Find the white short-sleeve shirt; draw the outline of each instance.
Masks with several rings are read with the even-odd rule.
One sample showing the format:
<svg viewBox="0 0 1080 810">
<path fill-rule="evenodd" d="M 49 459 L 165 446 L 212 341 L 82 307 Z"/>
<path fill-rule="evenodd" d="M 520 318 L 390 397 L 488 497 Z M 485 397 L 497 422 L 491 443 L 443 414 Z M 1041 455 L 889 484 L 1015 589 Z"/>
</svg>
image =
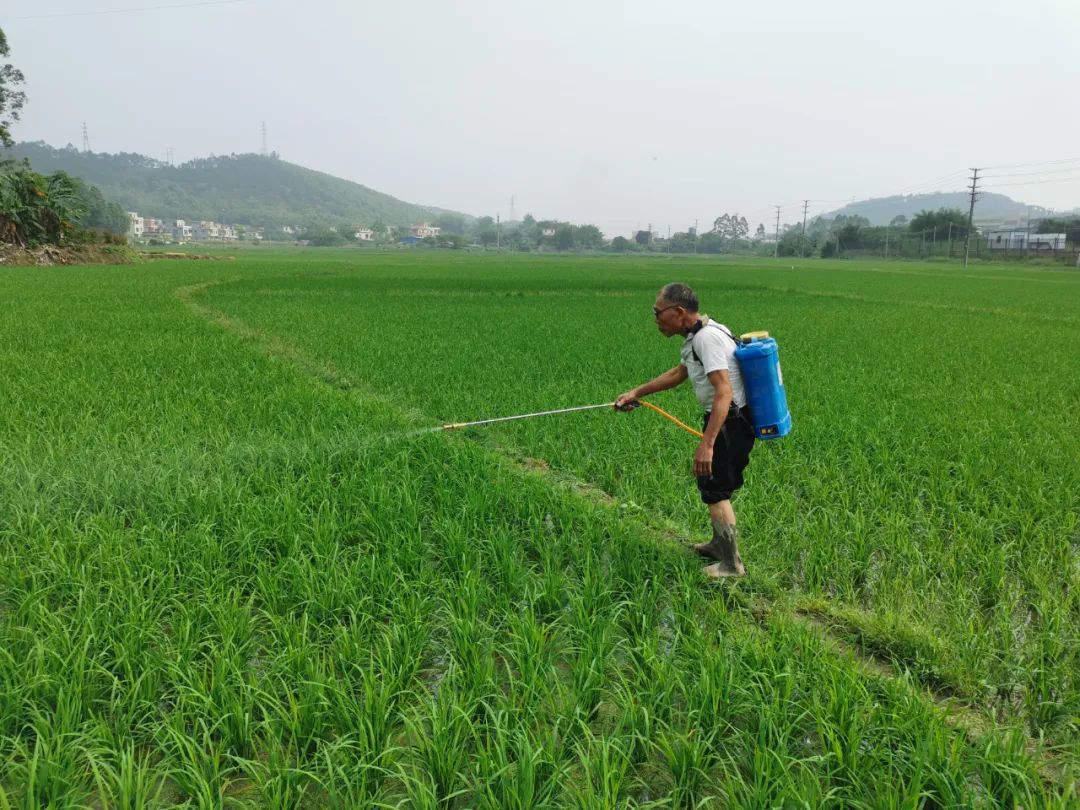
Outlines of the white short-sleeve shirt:
<svg viewBox="0 0 1080 810">
<path fill-rule="evenodd" d="M 704 326 L 697 332 L 686 337 L 680 351 L 682 365 L 686 368 L 697 398 L 706 412 L 711 410 L 716 390 L 708 378 L 709 373 L 719 370 L 728 370 L 735 405 L 741 408 L 747 404 L 745 388 L 739 366 L 735 356 L 736 343 L 727 327 L 702 315 Z"/>
</svg>

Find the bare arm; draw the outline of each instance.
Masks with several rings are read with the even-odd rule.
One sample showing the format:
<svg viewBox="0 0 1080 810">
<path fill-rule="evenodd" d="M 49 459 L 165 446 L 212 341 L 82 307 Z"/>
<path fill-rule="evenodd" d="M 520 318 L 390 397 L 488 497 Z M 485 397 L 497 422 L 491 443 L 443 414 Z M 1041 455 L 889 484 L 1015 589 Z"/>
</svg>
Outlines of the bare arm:
<svg viewBox="0 0 1080 810">
<path fill-rule="evenodd" d="M 733 396 L 728 370 L 718 370 L 709 373 L 708 378 L 714 388 L 714 396 L 711 409 L 711 416 L 694 459 L 694 471 L 696 475 L 711 475 L 712 469 L 712 458 L 716 440 L 723 428 Z"/>
<path fill-rule="evenodd" d="M 680 364 L 649 381 L 618 396 L 614 405 L 621 410 L 629 409 L 636 405 L 639 399 L 654 393 L 676 387 L 688 378 L 686 367 Z"/>
</svg>

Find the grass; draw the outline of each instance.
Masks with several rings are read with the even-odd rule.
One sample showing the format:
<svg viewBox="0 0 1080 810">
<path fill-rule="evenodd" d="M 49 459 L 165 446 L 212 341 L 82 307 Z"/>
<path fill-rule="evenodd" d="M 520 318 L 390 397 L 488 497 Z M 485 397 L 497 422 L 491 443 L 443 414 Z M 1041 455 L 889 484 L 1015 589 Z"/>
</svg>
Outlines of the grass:
<svg viewBox="0 0 1080 810">
<path fill-rule="evenodd" d="M 0 806 L 461 807 L 1068 806 L 1074 796 L 1080 701 L 1077 654 L 1078 434 L 1078 278 L 1064 272 L 990 268 L 964 273 L 940 265 L 740 264 L 709 261 L 341 254 L 246 256 L 230 263 L 157 261 L 152 266 L 4 271 L 0 289 L 10 304 L 0 316 L 0 463 L 9 471 L 0 489 Z M 796 433 L 755 450 L 748 485 L 737 501 L 751 577 L 732 586 L 705 584 L 694 559 L 656 539 L 658 527 L 689 538 L 705 528 L 688 474 L 692 440 L 648 414 L 580 413 L 456 434 L 414 432 L 426 425 L 606 400 L 673 363 L 677 347 L 654 332 L 648 314 L 656 288 L 675 277 L 695 285 L 709 310 L 740 331 L 766 327 L 779 337 Z M 978 741 L 954 727 L 926 690 L 956 696 L 987 719 Z M 892 675 L 868 672 L 797 612 L 824 616 L 835 636 L 892 662 Z M 696 418 L 689 392 L 656 398 L 685 421 Z M 593 498 L 559 480 L 585 481 L 612 498 Z M 767 621 L 752 605 L 773 605 Z"/>
</svg>

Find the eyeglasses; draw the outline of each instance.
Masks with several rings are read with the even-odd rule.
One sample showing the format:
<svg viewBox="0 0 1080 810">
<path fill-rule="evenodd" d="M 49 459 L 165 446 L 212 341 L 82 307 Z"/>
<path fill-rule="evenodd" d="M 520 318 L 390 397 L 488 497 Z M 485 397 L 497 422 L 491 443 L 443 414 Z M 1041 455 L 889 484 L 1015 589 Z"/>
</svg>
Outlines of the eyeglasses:
<svg viewBox="0 0 1080 810">
<path fill-rule="evenodd" d="M 662 313 L 668 310 L 676 308 L 682 305 L 671 305 L 666 307 L 659 309 L 655 307 L 653 309 L 654 317 L 658 320 Z"/>
</svg>

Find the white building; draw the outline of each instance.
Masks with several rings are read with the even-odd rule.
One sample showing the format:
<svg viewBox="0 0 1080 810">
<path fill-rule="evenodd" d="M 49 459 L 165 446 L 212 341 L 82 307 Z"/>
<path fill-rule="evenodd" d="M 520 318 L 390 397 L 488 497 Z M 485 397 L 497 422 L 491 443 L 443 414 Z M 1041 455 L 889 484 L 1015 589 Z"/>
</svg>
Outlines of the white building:
<svg viewBox="0 0 1080 810">
<path fill-rule="evenodd" d="M 189 241 L 192 239 L 192 234 L 193 230 L 192 226 L 187 224 L 185 220 L 178 219 L 173 221 L 171 225 L 166 228 L 167 231 L 171 231 L 171 236 L 173 240 L 178 242 Z"/>
<path fill-rule="evenodd" d="M 992 250 L 999 250 L 1008 251 L 1012 250 L 1051 251 L 1064 250 L 1066 246 L 1066 234 L 1038 234 L 1017 230 L 999 230 L 989 232 L 986 237 L 988 247 Z"/>
<path fill-rule="evenodd" d="M 437 226 L 432 226 L 427 223 L 421 223 L 410 227 L 410 231 L 411 235 L 420 238 L 433 237 L 437 237 L 441 231 L 441 228 Z"/>
<path fill-rule="evenodd" d="M 355 233 L 355 239 L 359 241 L 374 241 L 374 232 L 371 228 L 360 227 Z"/>
<path fill-rule="evenodd" d="M 227 225 L 211 221 L 200 221 L 192 224 L 192 239 L 196 241 L 220 241 L 235 240 L 237 237 L 235 226 Z"/>
<path fill-rule="evenodd" d="M 145 220 L 136 212 L 127 212 L 129 217 L 128 234 L 129 238 L 142 238 L 145 228 Z"/>
</svg>

